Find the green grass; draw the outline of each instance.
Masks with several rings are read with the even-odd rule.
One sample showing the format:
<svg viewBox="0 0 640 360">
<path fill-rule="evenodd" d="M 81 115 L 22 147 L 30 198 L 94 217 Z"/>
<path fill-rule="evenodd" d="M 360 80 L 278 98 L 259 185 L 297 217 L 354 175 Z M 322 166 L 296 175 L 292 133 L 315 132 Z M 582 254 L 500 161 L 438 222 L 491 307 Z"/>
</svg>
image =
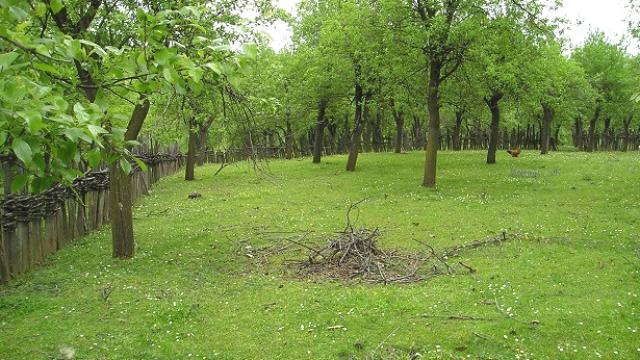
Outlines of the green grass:
<svg viewBox="0 0 640 360">
<path fill-rule="evenodd" d="M 316 167 L 307 160 L 270 162 L 270 175 L 256 175 L 245 163 L 230 167 L 214 177 L 215 165 L 197 169 L 198 181 L 185 184 L 178 175 L 164 179 L 134 212 L 138 255 L 131 261 L 111 260 L 109 228 L 88 236 L 52 256 L 43 267 L 16 280 L 0 292 L 0 359 L 58 358 L 62 346 L 74 348 L 76 359 L 322 359 L 406 358 L 418 352 L 425 358 L 640 359 L 640 154 L 556 153 L 543 157 L 528 151 L 518 160 L 501 153 L 495 166 L 484 165 L 484 152 L 443 152 L 439 159 L 438 190 L 420 188 L 423 154 L 363 154 L 356 173 L 344 172 L 344 156 L 328 157 Z M 312 240 L 319 241 L 344 227 L 346 207 L 362 198 L 358 225 L 383 229 L 382 247 L 420 249 L 417 239 L 439 248 L 466 243 L 505 231 L 527 236 L 499 247 L 486 247 L 463 253 L 463 261 L 479 271 L 472 275 L 442 276 L 414 285 L 367 285 L 292 278 L 276 267 L 259 266 L 241 251 L 247 246 L 279 244 L 289 235 L 272 232 L 314 230 Z M 513 177 L 511 168 L 541 171 L 538 178 Z M 451 315 L 473 316 L 484 320 L 466 321 L 445 319 Z M 113 290 L 106 305 L 100 294 L 109 285 Z M 203 193 L 199 200 L 186 200 L 192 191 Z M 347 330 L 326 330 L 333 325 L 342 325 Z"/>
</svg>

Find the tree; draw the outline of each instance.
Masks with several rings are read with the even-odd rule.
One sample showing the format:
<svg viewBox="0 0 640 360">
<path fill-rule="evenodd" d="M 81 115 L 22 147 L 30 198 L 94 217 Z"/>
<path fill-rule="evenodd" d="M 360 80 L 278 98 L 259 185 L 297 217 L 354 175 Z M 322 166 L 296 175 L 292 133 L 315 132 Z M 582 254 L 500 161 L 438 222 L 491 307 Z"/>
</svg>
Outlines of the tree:
<svg viewBox="0 0 640 360">
<path fill-rule="evenodd" d="M 566 58 L 562 53 L 560 45 L 552 41 L 543 45 L 539 55 L 535 59 L 534 71 L 535 85 L 531 93 L 533 101 L 532 107 L 541 108 L 542 112 L 541 123 L 540 150 L 543 155 L 548 153 L 552 145 L 557 145 L 561 123 L 578 119 L 583 110 L 592 106 L 593 91 L 582 69 L 576 62 Z M 554 121 L 558 122 L 555 136 L 552 136 L 552 125 Z"/>
<path fill-rule="evenodd" d="M 620 110 L 619 102 L 629 100 L 625 96 L 629 78 L 626 55 L 620 47 L 607 41 L 603 33 L 596 32 L 590 35 L 583 46 L 575 50 L 572 57 L 584 70 L 591 85 L 597 94 L 594 108 L 590 117 L 586 147 L 587 151 L 592 152 L 598 148 L 596 132 L 601 118 L 604 114 L 604 133 L 608 132 L 612 117 Z"/>
<path fill-rule="evenodd" d="M 526 34 L 518 20 L 518 13 L 510 13 L 508 9 L 505 13 L 496 14 L 494 18 L 490 19 L 487 28 L 487 34 L 473 45 L 470 54 L 475 68 L 476 81 L 484 88 L 484 100 L 491 114 L 488 152 L 486 160 L 487 164 L 495 164 L 498 144 L 501 118 L 500 103 L 504 98 L 518 99 L 525 90 L 533 86 L 530 80 L 530 75 L 532 71 L 530 59 L 535 58 L 537 54 L 533 39 Z"/>
<path fill-rule="evenodd" d="M 2 17 L 12 24 L 27 20 L 36 26 L 14 26 L 3 28 L 2 39 L 38 61 L 37 70 L 51 82 L 67 85 L 68 90 L 77 89 L 77 93 L 65 93 L 56 100 L 62 110 L 64 98 L 83 96 L 82 105 L 74 106 L 78 118 L 87 122 L 86 128 L 95 139 L 82 134 L 82 127 L 67 134 L 71 144 L 80 139 L 93 144 L 95 149 L 100 149 L 99 136 L 107 137 L 103 151 L 91 151 L 93 162 L 105 159 L 110 163 L 110 207 L 112 226 L 113 256 L 126 258 L 134 255 L 133 228 L 131 210 L 130 178 L 131 164 L 123 157 L 134 144 L 150 109 L 153 94 L 163 87 L 184 89 L 185 84 L 195 88 L 206 68 L 200 68 L 186 56 L 174 50 L 182 45 L 176 41 L 181 30 L 200 26 L 196 23 L 209 8 L 188 6 L 178 8 L 163 2 L 149 2 L 143 8 L 134 2 L 125 1 L 105 3 L 99 0 L 73 2 L 74 8 L 80 10 L 78 16 L 61 0 L 32 2 L 34 11 L 29 15 L 20 7 L 3 8 L 3 15 L 14 12 L 19 18 Z M 26 158 L 27 148 L 20 142 L 16 142 L 22 157 Z M 216 46 L 214 38 L 202 38 L 206 46 Z M 90 123 L 98 120 L 97 113 L 101 114 L 101 127 Z M 51 137 L 51 143 L 59 138 Z M 30 175 L 39 175 L 35 170 Z"/>
</svg>

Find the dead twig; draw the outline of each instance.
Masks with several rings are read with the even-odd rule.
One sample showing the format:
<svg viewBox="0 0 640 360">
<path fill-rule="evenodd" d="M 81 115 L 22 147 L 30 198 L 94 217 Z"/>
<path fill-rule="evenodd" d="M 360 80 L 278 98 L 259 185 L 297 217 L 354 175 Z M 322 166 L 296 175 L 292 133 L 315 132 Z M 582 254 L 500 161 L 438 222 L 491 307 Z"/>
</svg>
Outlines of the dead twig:
<svg viewBox="0 0 640 360">
<path fill-rule="evenodd" d="M 400 329 L 400 326 L 399 326 L 396 328 L 383 339 L 371 353 L 370 356 L 371 359 L 374 359 L 377 352 L 384 344 L 385 343 Z"/>
</svg>

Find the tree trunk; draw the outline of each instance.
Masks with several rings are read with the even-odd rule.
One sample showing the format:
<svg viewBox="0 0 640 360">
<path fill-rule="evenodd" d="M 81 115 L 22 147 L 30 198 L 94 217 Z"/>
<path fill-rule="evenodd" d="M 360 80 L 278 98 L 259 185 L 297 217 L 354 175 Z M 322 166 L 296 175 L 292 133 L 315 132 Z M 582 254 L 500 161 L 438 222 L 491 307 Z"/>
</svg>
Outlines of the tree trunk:
<svg viewBox="0 0 640 360">
<path fill-rule="evenodd" d="M 371 119 L 369 115 L 369 96 L 371 95 L 366 94 L 363 104 L 363 113 L 362 118 L 363 124 L 362 141 L 363 141 L 362 145 L 364 153 L 368 153 L 372 151 L 372 138 L 373 132 Z"/>
<path fill-rule="evenodd" d="M 318 112 L 317 116 L 317 120 L 314 132 L 313 162 L 315 164 L 319 164 L 321 161 L 323 146 L 324 131 L 326 124 L 325 118 L 325 114 L 327 103 L 323 99 L 319 104 Z"/>
<path fill-rule="evenodd" d="M 336 143 L 338 135 L 337 131 L 338 129 L 337 125 L 334 119 L 330 119 L 327 123 L 327 128 L 329 136 L 329 138 L 327 152 L 332 155 L 335 155 L 337 151 L 336 148 Z"/>
<path fill-rule="evenodd" d="M 595 132 L 597 123 L 597 121 L 599 118 L 601 108 L 599 104 L 596 106 L 594 115 L 590 121 L 589 125 L 588 142 L 586 150 L 588 152 L 593 152 L 596 148 L 596 136 Z"/>
<path fill-rule="evenodd" d="M 133 229 L 131 188 L 131 181 L 130 174 L 126 174 L 117 163 L 111 165 L 109 170 L 110 178 L 109 203 L 110 207 L 110 214 L 112 233 L 113 257 L 120 258 L 130 258 L 134 256 L 135 248 Z M 149 111 L 150 105 L 149 101 L 145 96 L 141 96 L 141 101 L 135 106 L 125 134 L 125 140 L 130 141 L 136 140 Z"/>
<path fill-rule="evenodd" d="M 197 164 L 201 166 L 205 163 L 207 156 L 207 146 L 209 129 L 213 123 L 214 118 L 210 117 L 207 121 L 198 125 L 197 150 L 198 155 L 197 160 Z"/>
<path fill-rule="evenodd" d="M 395 145 L 395 153 L 400 154 L 402 151 L 403 136 L 404 124 L 404 115 L 402 111 L 398 111 L 395 106 L 395 103 L 392 99 L 391 105 L 396 126 L 396 133 L 394 147 Z"/>
<path fill-rule="evenodd" d="M 606 151 L 610 150 L 610 145 L 611 141 L 610 130 L 611 119 L 610 117 L 606 117 L 604 121 L 604 126 L 602 144 L 602 149 Z"/>
<path fill-rule="evenodd" d="M 559 138 L 559 134 L 561 129 L 561 125 L 559 124 L 557 124 L 554 133 L 554 135 L 551 140 L 551 146 L 553 151 L 558 151 L 558 146 L 560 145 Z"/>
<path fill-rule="evenodd" d="M 342 154 L 348 154 L 350 147 L 350 139 L 351 135 L 350 122 L 349 114 L 344 114 L 344 120 L 341 135 L 340 133 L 339 147 L 338 151 Z"/>
<path fill-rule="evenodd" d="M 196 161 L 197 165 L 201 166 L 205 163 L 207 155 L 207 148 L 206 144 L 207 140 L 207 132 L 202 132 L 203 128 L 199 128 L 198 130 L 197 141 L 197 159 Z"/>
<path fill-rule="evenodd" d="M 437 153 L 440 146 L 440 114 L 439 91 L 440 80 L 441 76 L 442 62 L 431 59 L 428 90 L 428 94 L 429 130 L 426 147 L 426 156 L 423 182 L 422 186 L 434 188 L 436 184 L 437 158 Z"/>
<path fill-rule="evenodd" d="M 630 138 L 630 134 L 629 130 L 630 124 L 633 118 L 633 114 L 630 114 L 623 122 L 623 140 L 622 149 L 623 153 L 628 151 L 629 142 Z"/>
<path fill-rule="evenodd" d="M 496 164 L 496 157 L 498 138 L 499 134 L 500 116 L 499 102 L 504 95 L 499 92 L 493 91 L 491 98 L 486 98 L 485 101 L 490 109 L 491 115 L 491 121 L 489 139 L 489 143 L 487 157 L 487 164 Z"/>
<path fill-rule="evenodd" d="M 462 150 L 461 139 L 461 129 L 463 118 L 464 112 L 460 110 L 456 112 L 456 117 L 452 135 L 453 137 L 452 142 L 453 140 L 453 150 L 456 151 L 460 151 Z"/>
<path fill-rule="evenodd" d="M 582 121 L 580 118 L 576 118 L 575 123 L 574 144 L 575 147 L 580 150 L 583 151 L 585 150 L 584 146 L 584 142 L 583 129 Z"/>
<path fill-rule="evenodd" d="M 382 130 L 382 122 L 383 116 L 382 111 L 383 110 L 379 109 L 377 110 L 373 128 L 373 144 L 374 152 L 380 152 L 384 151 L 384 136 Z"/>
<path fill-rule="evenodd" d="M 543 115 L 541 131 L 541 142 L 540 147 L 542 155 L 548 154 L 549 150 L 551 134 L 551 126 L 554 116 L 554 112 L 552 108 L 547 104 L 542 104 L 543 110 Z"/>
<path fill-rule="evenodd" d="M 418 116 L 414 115 L 413 128 L 414 137 L 415 141 L 414 145 L 415 149 L 426 150 L 426 135 L 423 129 L 423 122 Z"/>
<path fill-rule="evenodd" d="M 110 187 L 109 194 L 110 218 L 112 230 L 113 257 L 118 258 L 130 258 L 134 256 L 134 251 L 135 247 L 134 243 L 132 213 L 131 184 L 131 180 L 130 175 L 126 174 L 117 163 L 109 168 Z"/>
<path fill-rule="evenodd" d="M 355 122 L 354 127 L 351 138 L 349 154 L 346 169 L 348 171 L 355 171 L 360 146 L 361 136 L 363 124 L 362 118 L 363 96 L 363 90 L 361 84 L 355 84 Z"/>
<path fill-rule="evenodd" d="M 292 159 L 293 157 L 294 136 L 291 123 L 288 119 L 286 123 L 285 144 L 285 153 L 286 159 Z"/>
<path fill-rule="evenodd" d="M 188 150 L 186 159 L 185 174 L 185 181 L 193 181 L 195 178 L 195 170 L 197 147 L 198 135 L 196 130 L 195 121 L 194 119 L 191 119 L 188 128 L 189 133 L 188 140 Z"/>
</svg>

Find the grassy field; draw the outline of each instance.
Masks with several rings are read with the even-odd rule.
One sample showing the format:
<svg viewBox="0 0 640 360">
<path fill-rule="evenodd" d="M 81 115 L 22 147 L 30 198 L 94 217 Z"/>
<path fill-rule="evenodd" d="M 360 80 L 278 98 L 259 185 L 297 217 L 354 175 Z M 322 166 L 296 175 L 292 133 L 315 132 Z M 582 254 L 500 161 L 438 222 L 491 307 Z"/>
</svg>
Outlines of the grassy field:
<svg viewBox="0 0 640 360">
<path fill-rule="evenodd" d="M 443 152 L 439 160 L 439 185 L 436 191 L 420 187 L 424 154 L 362 154 L 357 173 L 344 173 L 345 156 L 327 157 L 316 167 L 308 160 L 270 162 L 270 174 L 255 174 L 246 163 L 230 166 L 214 177 L 215 165 L 197 169 L 198 181 L 185 184 L 178 175 L 164 179 L 134 211 L 138 253 L 132 261 L 111 260 L 109 228 L 88 236 L 52 256 L 42 268 L 24 276 L 0 291 L 0 359 L 49 359 L 71 355 L 78 359 L 394 359 L 399 358 L 452 359 L 629 359 L 640 357 L 640 153 L 555 153 L 544 157 L 530 152 L 515 160 L 501 153 L 496 166 L 484 165 L 484 152 Z M 345 213 L 350 203 L 363 199 L 357 226 L 382 229 L 381 247 L 417 250 L 423 241 L 439 249 L 499 234 L 502 230 L 522 236 L 516 241 L 466 252 L 461 259 L 478 271 L 471 275 L 442 276 L 411 285 L 373 285 L 291 277 L 276 261 L 266 268 L 245 255 L 247 246 L 258 247 L 282 243 L 290 234 L 315 231 L 306 241 L 321 242 L 345 227 Z M 201 199 L 187 200 L 193 190 L 202 193 Z M 539 177 L 526 177 L 524 169 L 538 171 Z"/>
</svg>

